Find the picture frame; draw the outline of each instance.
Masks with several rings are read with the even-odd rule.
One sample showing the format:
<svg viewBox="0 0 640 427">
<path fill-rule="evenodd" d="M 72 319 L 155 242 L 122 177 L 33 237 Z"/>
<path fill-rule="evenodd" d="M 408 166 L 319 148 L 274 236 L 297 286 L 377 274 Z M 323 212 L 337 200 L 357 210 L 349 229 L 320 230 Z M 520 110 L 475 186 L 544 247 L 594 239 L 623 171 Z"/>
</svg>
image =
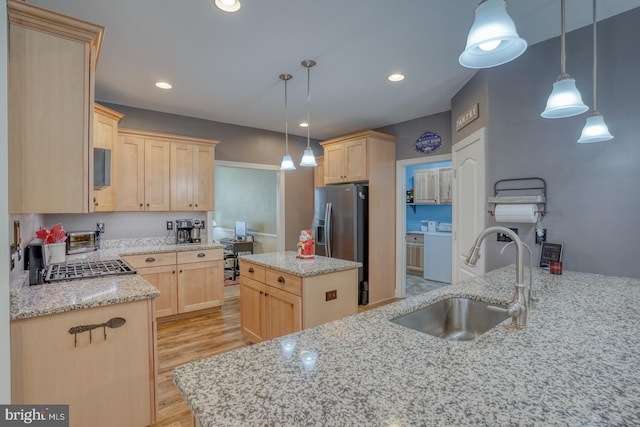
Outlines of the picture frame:
<svg viewBox="0 0 640 427">
<path fill-rule="evenodd" d="M 542 245 L 540 259 L 539 267 L 548 269 L 551 261 L 561 261 L 563 252 L 563 245 L 558 243 L 551 243 L 543 242 Z"/>
</svg>

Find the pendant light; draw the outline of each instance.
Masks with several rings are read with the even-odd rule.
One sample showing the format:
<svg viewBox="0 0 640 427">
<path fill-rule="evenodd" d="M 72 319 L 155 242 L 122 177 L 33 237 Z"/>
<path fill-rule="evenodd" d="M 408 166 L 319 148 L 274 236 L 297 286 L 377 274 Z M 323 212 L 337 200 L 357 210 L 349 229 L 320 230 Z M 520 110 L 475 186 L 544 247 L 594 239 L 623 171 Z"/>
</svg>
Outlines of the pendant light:
<svg viewBox="0 0 640 427">
<path fill-rule="evenodd" d="M 282 159 L 280 170 L 285 171 L 294 170 L 296 169 L 292 159 L 288 152 L 288 123 L 287 100 L 287 84 L 288 80 L 292 79 L 292 75 L 288 74 L 282 74 L 278 77 L 285 82 L 285 153 Z"/>
<path fill-rule="evenodd" d="M 241 7 L 240 1 L 238 0 L 214 0 L 214 4 L 220 9 L 226 12 L 237 12 Z"/>
<path fill-rule="evenodd" d="M 520 56 L 527 49 L 527 42 L 518 35 L 513 21 L 506 11 L 506 5 L 504 0 L 482 0 L 476 8 L 474 22 L 469 32 L 465 49 L 459 57 L 459 62 L 462 66 L 473 69 L 494 67 L 508 62 Z"/>
<path fill-rule="evenodd" d="M 608 141 L 614 138 L 610 133 L 602 115 L 597 111 L 597 44 L 596 21 L 596 0 L 593 0 L 593 109 L 586 121 L 580 137 L 577 141 L 579 143 L 590 143 Z"/>
<path fill-rule="evenodd" d="M 300 166 L 309 167 L 313 167 L 317 166 L 316 160 L 312 150 L 310 146 L 310 120 L 309 122 L 310 114 L 310 71 L 311 67 L 315 66 L 316 62 L 312 60 L 305 60 L 300 63 L 307 69 L 307 123 L 307 146 L 303 153 L 303 156 L 300 163 Z"/>
<path fill-rule="evenodd" d="M 565 35 L 565 0 L 561 0 L 561 72 L 553 86 L 552 92 L 548 98 L 545 110 L 540 114 L 544 118 L 564 118 L 574 116 L 583 113 L 589 109 L 583 102 L 581 95 L 576 87 L 574 78 L 566 72 Z"/>
</svg>

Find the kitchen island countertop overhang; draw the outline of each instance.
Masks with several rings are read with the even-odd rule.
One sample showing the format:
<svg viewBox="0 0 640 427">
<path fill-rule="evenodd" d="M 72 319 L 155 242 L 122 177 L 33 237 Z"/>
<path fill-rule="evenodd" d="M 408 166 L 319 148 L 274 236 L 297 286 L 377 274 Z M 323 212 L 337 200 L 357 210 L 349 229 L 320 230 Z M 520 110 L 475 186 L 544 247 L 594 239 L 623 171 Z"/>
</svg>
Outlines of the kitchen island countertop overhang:
<svg viewBox="0 0 640 427">
<path fill-rule="evenodd" d="M 457 342 L 444 340 L 394 324 L 388 320 L 451 296 L 463 296 L 503 304 L 511 299 L 514 266 L 510 266 L 464 282 L 283 337 L 181 366 L 174 370 L 173 378 L 201 426 L 226 425 L 464 425 L 474 424 L 497 425 L 636 425 L 640 424 L 640 333 L 640 280 L 566 271 L 562 276 L 549 275 L 546 271 L 534 270 L 534 282 L 540 296 L 538 306 L 530 310 L 528 328 L 514 330 L 507 320 L 473 341 Z M 314 364 L 302 359 L 310 353 L 318 355 Z"/>
</svg>

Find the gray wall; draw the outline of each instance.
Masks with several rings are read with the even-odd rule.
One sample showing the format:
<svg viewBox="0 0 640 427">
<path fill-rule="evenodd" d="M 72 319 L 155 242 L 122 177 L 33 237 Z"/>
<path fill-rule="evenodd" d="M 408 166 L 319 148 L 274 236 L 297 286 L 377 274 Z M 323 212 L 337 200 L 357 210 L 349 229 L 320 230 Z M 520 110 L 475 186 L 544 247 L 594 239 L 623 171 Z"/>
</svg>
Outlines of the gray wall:
<svg viewBox="0 0 640 427">
<path fill-rule="evenodd" d="M 96 101 L 125 115 L 119 127 L 206 138 L 219 140 L 215 154 L 216 160 L 273 165 L 279 165 L 285 150 L 283 134 L 275 132 L 200 119 L 164 113 Z M 107 239 L 124 237 L 166 236 L 165 221 L 178 218 L 205 218 L 204 213 L 182 213 L 178 212 L 148 213 L 120 213 L 79 215 L 44 215 L 45 224 L 61 222 L 69 229 L 93 228 L 97 219 L 103 219 L 107 226 Z M 298 167 L 295 171 L 286 172 L 285 179 L 285 242 L 287 250 L 295 250 L 300 230 L 309 227 L 313 217 L 313 168 Z M 289 152 L 296 163 L 298 162 L 306 145 L 306 138 L 289 135 Z M 311 144 L 316 156 L 322 155 L 322 148 L 314 139 Z"/>
<path fill-rule="evenodd" d="M 451 111 L 447 111 L 439 113 L 375 129 L 377 131 L 396 136 L 396 160 L 402 160 L 414 158 L 426 158 L 451 153 L 451 147 L 452 145 L 450 124 L 451 120 Z M 437 150 L 428 154 L 417 152 L 414 148 L 414 143 L 425 131 L 430 131 L 439 134 L 442 138 L 442 146 Z"/>
<path fill-rule="evenodd" d="M 640 237 L 640 191 L 637 186 L 640 181 L 638 127 L 640 88 L 637 81 L 640 71 L 640 57 L 637 53 L 640 36 L 640 7 L 626 13 L 598 23 L 598 106 L 615 138 L 610 142 L 591 144 L 576 143 L 588 113 L 566 119 L 542 119 L 540 115 L 560 69 L 559 58 L 560 46 L 559 37 L 530 47 L 523 56 L 508 64 L 480 72 L 454 100 L 453 118 L 474 99 L 480 99 L 482 116 L 482 90 L 476 90 L 486 82 L 488 97 L 488 194 L 493 194 L 493 183 L 499 179 L 535 176 L 543 177 L 548 183 L 548 213 L 543 220 L 543 225 L 548 231 L 548 241 L 565 244 L 564 260 L 566 269 L 640 278 L 640 264 L 637 260 L 637 242 Z M 567 34 L 567 71 L 574 76 L 585 103 L 592 107 L 592 35 L 590 26 Z M 487 268 L 491 269 L 513 262 L 513 254 L 500 256 L 501 245 L 488 239 Z M 527 243 L 534 247 L 533 225 L 516 224 Z M 473 122 L 474 130 L 482 124 Z"/>
</svg>

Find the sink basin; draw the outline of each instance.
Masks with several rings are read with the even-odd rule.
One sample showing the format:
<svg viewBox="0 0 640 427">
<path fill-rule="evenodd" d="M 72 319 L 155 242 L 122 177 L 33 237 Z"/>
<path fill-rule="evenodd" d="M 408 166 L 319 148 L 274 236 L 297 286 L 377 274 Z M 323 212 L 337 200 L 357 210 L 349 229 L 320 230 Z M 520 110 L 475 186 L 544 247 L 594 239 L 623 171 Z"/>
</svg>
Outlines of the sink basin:
<svg viewBox="0 0 640 427">
<path fill-rule="evenodd" d="M 497 306 L 499 305 L 460 297 L 451 297 L 391 320 L 391 322 L 438 337 L 450 340 L 461 341 L 473 340 L 509 317 L 508 313 L 489 310 L 487 306 Z"/>
</svg>

